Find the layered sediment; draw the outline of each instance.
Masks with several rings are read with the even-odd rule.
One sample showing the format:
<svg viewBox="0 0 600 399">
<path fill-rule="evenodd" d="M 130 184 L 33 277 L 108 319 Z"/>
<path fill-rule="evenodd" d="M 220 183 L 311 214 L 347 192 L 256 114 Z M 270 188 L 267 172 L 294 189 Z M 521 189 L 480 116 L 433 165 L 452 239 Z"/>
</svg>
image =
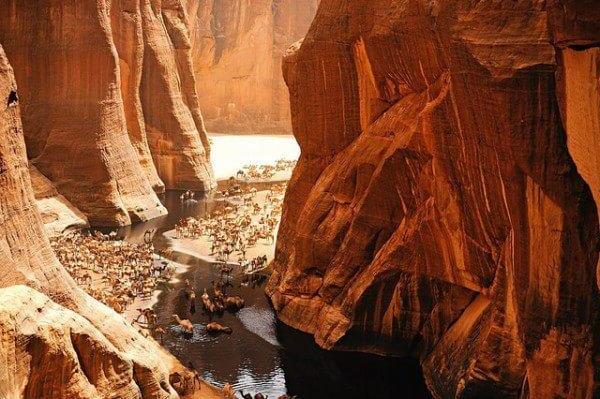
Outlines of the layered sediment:
<svg viewBox="0 0 600 399">
<path fill-rule="evenodd" d="M 281 60 L 286 47 L 303 38 L 314 16 L 318 0 L 229 0 L 225 1 L 203 0 L 187 0 L 187 8 L 190 22 L 192 51 L 198 90 L 202 94 L 200 100 L 208 128 L 215 132 L 261 133 L 270 132 L 281 133 L 290 131 L 289 99 L 281 73 Z"/>
<path fill-rule="evenodd" d="M 185 369 L 155 342 L 142 336 L 116 313 L 98 302 L 83 292 L 56 259 L 44 231 L 30 178 L 21 122 L 21 109 L 13 94 L 18 86 L 4 52 L 0 46 L 0 108 L 0 365 L 0 396 L 8 398 L 106 398 L 110 397 L 135 398 L 177 398 L 177 393 L 169 382 L 169 376 L 176 372 L 186 373 Z"/>
<path fill-rule="evenodd" d="M 28 154 L 34 164 L 72 204 L 82 211 L 93 225 L 126 225 L 136 221 L 144 221 L 167 213 L 155 193 L 168 188 L 211 190 L 214 186 L 208 155 L 209 148 L 192 80 L 190 50 L 180 43 L 187 33 L 181 4 L 177 0 L 161 7 L 160 2 L 113 0 L 98 0 L 93 2 L 51 1 L 34 4 L 12 1 L 0 10 L 0 40 L 15 70 Z M 169 31 L 166 20 L 170 18 L 177 27 Z"/>
<path fill-rule="evenodd" d="M 598 289 L 596 278 L 599 233 L 597 205 L 598 191 L 597 143 L 598 123 L 598 49 L 600 45 L 600 15 L 592 2 L 421 2 L 322 0 L 313 25 L 301 47 L 291 50 L 284 62 L 284 72 L 290 92 L 293 129 L 303 151 L 286 196 L 272 277 L 267 290 L 282 321 L 313 335 L 318 344 L 327 349 L 345 349 L 419 358 L 431 394 L 439 398 L 581 398 L 600 394 L 597 389 Z"/>
</svg>

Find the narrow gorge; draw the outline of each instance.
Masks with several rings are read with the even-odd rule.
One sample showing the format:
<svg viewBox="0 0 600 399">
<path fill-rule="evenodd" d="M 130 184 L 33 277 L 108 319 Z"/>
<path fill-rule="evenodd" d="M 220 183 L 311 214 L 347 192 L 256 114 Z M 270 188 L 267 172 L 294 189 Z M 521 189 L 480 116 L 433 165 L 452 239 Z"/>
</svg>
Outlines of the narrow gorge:
<svg viewBox="0 0 600 399">
<path fill-rule="evenodd" d="M 600 9 L 594 0 L 84 0 L 1 1 L 0 6 L 0 343 L 0 399 L 127 398 L 266 399 L 440 398 L 589 399 L 600 397 Z"/>
<path fill-rule="evenodd" d="M 291 132 L 290 111 L 288 93 L 281 72 L 282 56 L 290 44 L 301 40 L 307 32 L 316 11 L 318 0 L 248 0 L 230 1 L 208 0 L 189 0 L 187 6 L 191 23 L 192 56 L 200 94 L 200 102 L 209 130 L 217 132 L 259 133 L 269 132 L 274 133 Z"/>
</svg>

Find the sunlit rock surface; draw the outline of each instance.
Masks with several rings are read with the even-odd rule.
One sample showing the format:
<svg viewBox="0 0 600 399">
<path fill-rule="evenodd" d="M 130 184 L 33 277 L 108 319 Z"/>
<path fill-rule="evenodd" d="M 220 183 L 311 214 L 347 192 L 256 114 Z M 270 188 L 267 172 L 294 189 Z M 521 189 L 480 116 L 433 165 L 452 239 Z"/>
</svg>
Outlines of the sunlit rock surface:
<svg viewBox="0 0 600 399">
<path fill-rule="evenodd" d="M 314 16 L 318 0 L 186 0 L 190 23 L 192 50 L 200 102 L 210 132 L 270 133 L 290 132 L 289 98 L 281 73 L 281 59 L 286 48 L 305 35 Z"/>
<path fill-rule="evenodd" d="M 359 350 L 420 358 L 428 387 L 436 398 L 589 398 L 598 393 L 594 359 L 598 345 L 596 265 L 598 258 L 598 159 L 598 47 L 600 43 L 600 11 L 594 1 L 463 1 L 445 2 L 374 0 L 323 0 L 303 45 L 289 53 L 283 65 L 290 90 L 294 133 L 303 151 L 286 198 L 269 293 L 281 320 L 313 335 L 324 348 Z"/>
<path fill-rule="evenodd" d="M 199 106 L 191 57 L 191 47 L 186 16 L 182 0 L 145 2 L 139 1 L 144 40 L 143 67 L 141 79 L 141 98 L 150 149 L 159 173 L 167 188 L 207 191 L 216 187 L 208 157 L 210 147 Z"/>
<path fill-rule="evenodd" d="M 93 225 L 124 225 L 166 214 L 154 191 L 162 191 L 165 187 L 207 190 L 215 186 L 207 156 L 208 146 L 193 82 L 189 45 L 182 44 L 187 33 L 182 6 L 179 1 L 162 2 L 113 0 L 99 0 L 83 2 L 53 0 L 36 3 L 9 0 L 0 10 L 0 40 L 14 68 L 23 112 L 23 120 L 28 154 L 39 171 L 54 183 L 58 191 L 86 215 Z"/>
<path fill-rule="evenodd" d="M 16 82 L 2 47 L 0 49 L 0 185 L 0 398 L 106 398 L 110 397 L 131 398 L 174 398 L 178 396 L 169 383 L 169 375 L 175 372 L 184 372 L 182 367 L 155 342 L 143 337 L 116 313 L 85 294 L 75 283 L 54 256 L 45 234 L 31 184 L 20 117 L 22 112 L 18 102 L 11 101 L 11 94 L 16 88 Z"/>
<path fill-rule="evenodd" d="M 50 181 L 35 168 L 35 166 L 29 165 L 29 172 L 38 210 L 41 216 L 44 228 L 48 236 L 55 236 L 63 233 L 68 230 L 89 227 L 88 218 L 84 215 L 59 193 Z"/>
</svg>

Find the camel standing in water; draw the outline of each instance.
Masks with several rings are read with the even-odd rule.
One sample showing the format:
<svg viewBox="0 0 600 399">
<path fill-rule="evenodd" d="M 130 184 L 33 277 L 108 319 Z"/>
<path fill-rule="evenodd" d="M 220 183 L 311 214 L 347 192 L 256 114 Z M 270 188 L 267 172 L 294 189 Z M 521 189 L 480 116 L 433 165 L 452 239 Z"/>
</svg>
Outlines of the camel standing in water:
<svg viewBox="0 0 600 399">
<path fill-rule="evenodd" d="M 212 322 L 208 324 L 207 323 L 206 330 L 209 334 L 218 334 L 223 333 L 228 334 L 232 334 L 233 331 L 231 327 L 224 326 L 220 324 L 215 322 Z"/>
<path fill-rule="evenodd" d="M 186 333 L 193 333 L 193 324 L 187 319 L 182 319 L 176 314 L 174 314 L 173 317 L 180 327 L 182 327 Z"/>
<path fill-rule="evenodd" d="M 244 299 L 239 296 L 227 296 L 225 300 L 225 305 L 227 309 L 231 312 L 235 312 L 241 309 L 245 306 L 245 302 Z"/>
</svg>

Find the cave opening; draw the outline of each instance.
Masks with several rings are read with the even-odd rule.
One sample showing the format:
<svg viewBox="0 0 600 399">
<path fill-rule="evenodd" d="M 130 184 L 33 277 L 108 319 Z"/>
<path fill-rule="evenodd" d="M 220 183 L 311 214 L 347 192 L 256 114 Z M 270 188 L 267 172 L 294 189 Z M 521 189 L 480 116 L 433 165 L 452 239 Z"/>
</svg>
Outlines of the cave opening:
<svg viewBox="0 0 600 399">
<path fill-rule="evenodd" d="M 10 107 L 15 107 L 17 104 L 19 99 L 16 90 L 11 90 L 8 96 L 7 101 L 7 107 L 12 108 Z"/>
</svg>

